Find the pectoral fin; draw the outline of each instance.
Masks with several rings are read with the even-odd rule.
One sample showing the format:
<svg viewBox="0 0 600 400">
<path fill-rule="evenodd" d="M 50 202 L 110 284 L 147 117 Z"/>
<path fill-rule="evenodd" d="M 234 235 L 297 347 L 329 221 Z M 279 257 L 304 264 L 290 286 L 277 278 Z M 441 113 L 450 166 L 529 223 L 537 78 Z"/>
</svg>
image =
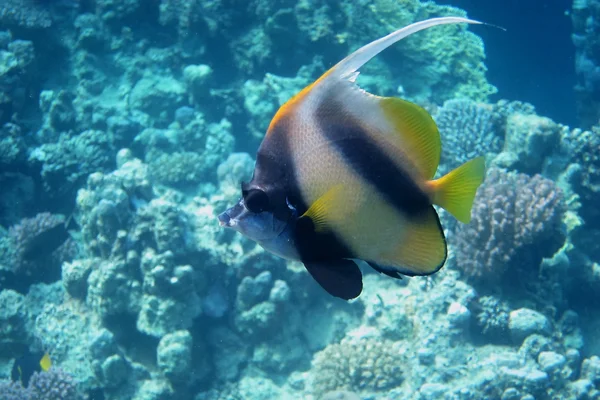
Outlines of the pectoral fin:
<svg viewBox="0 0 600 400">
<path fill-rule="evenodd" d="M 339 184 L 330 189 L 312 204 L 302 217 L 306 217 L 310 218 L 314 225 L 315 232 L 320 233 L 328 231 L 328 223 L 333 220 L 343 219 L 349 211 L 345 206 L 348 204 L 343 202 L 343 185 Z"/>
<path fill-rule="evenodd" d="M 311 275 L 327 292 L 333 296 L 348 300 L 358 297 L 362 291 L 362 275 L 360 269 L 353 261 L 345 259 L 327 261 L 317 262 L 307 262 L 303 264 Z"/>
</svg>

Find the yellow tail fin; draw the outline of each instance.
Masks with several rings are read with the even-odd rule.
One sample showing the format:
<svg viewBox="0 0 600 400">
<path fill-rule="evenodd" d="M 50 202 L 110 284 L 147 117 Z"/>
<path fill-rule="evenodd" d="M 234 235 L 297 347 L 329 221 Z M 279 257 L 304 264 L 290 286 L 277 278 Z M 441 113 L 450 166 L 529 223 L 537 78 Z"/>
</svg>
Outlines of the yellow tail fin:
<svg viewBox="0 0 600 400">
<path fill-rule="evenodd" d="M 433 190 L 433 203 L 440 206 L 448 211 L 459 221 L 465 223 L 469 223 L 471 219 L 471 210 L 477 189 L 483 181 L 485 174 L 485 162 L 484 157 L 479 157 L 469 161 L 442 177 L 436 180 L 430 181 L 430 185 Z"/>
</svg>

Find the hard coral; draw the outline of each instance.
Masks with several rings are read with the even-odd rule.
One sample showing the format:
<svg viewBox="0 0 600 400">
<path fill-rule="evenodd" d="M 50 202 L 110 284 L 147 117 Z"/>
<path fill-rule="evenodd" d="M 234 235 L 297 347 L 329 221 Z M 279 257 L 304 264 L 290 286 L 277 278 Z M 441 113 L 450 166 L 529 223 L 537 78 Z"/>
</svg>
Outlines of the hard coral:
<svg viewBox="0 0 600 400">
<path fill-rule="evenodd" d="M 13 122 L 18 121 L 18 115 L 31 104 L 28 100 L 37 83 L 38 79 L 35 75 L 36 70 L 35 53 L 33 42 L 25 40 L 17 40 L 11 41 L 11 36 L 5 32 L 0 32 L 0 52 L 0 115 L 0 123 Z M 0 28 L 3 24 L 0 16 Z"/>
<path fill-rule="evenodd" d="M 24 296 L 10 289 L 5 289 L 0 291 L 0 352 L 9 357 L 18 354 L 19 350 L 23 345 L 27 345 L 30 338 L 27 328 L 27 314 Z"/>
<path fill-rule="evenodd" d="M 0 4 L 0 25 L 17 26 L 17 27 L 33 29 L 47 28 L 52 25 L 52 20 L 50 10 L 35 0 L 3 0 Z"/>
<path fill-rule="evenodd" d="M 0 392 L 3 400 L 32 400 L 30 392 L 19 383 L 8 380 L 0 380 Z"/>
<path fill-rule="evenodd" d="M 37 400 L 79 400 L 83 398 L 78 391 L 76 384 L 72 377 L 61 370 L 57 368 L 51 368 L 49 371 L 35 372 L 30 379 L 28 390 L 31 394 L 31 398 Z"/>
<path fill-rule="evenodd" d="M 0 263 L 6 263 L 5 267 L 18 275 L 37 282 L 42 281 L 50 281 L 54 278 L 58 279 L 60 275 L 58 271 L 63 261 L 69 260 L 76 254 L 76 247 L 66 231 L 64 215 L 42 212 L 31 218 L 26 218 L 10 228 L 7 236 L 2 239 L 4 245 L 0 253 Z"/>
<path fill-rule="evenodd" d="M 477 300 L 480 309 L 477 315 L 477 325 L 481 328 L 481 332 L 484 334 L 503 336 L 508 329 L 509 317 L 510 309 L 507 304 L 495 297 L 491 296 L 484 296 Z"/>
<path fill-rule="evenodd" d="M 585 220 L 589 223 L 599 226 L 598 220 L 600 216 L 597 205 L 600 195 L 600 155 L 598 151 L 600 147 L 600 126 L 595 126 L 589 131 L 584 131 L 577 129 L 570 131 L 563 139 L 572 157 L 574 162 L 580 166 L 576 181 L 574 185 L 575 192 L 580 196 L 580 201 L 582 205 L 580 212 Z"/>
<path fill-rule="evenodd" d="M 477 280 L 504 277 L 507 272 L 520 273 L 537 268 L 543 257 L 549 257 L 563 244 L 565 237 L 562 220 L 566 206 L 561 191 L 554 182 L 539 175 L 533 177 L 497 169 L 492 169 L 477 194 L 472 211 L 472 220 L 470 224 L 462 226 L 451 239 L 455 246 L 456 265 L 470 278 Z"/>
<path fill-rule="evenodd" d="M 233 150 L 235 139 L 231 132 L 232 126 L 228 120 L 223 119 L 218 123 L 207 123 L 199 112 L 188 116 L 192 120 L 182 127 L 174 124 L 168 129 L 145 129 L 135 138 L 135 142 L 144 147 L 146 161 L 151 179 L 156 183 L 183 188 L 187 188 L 202 181 L 207 181 L 215 178 L 214 173 L 219 163 Z"/>
<path fill-rule="evenodd" d="M 61 134 L 57 142 L 42 145 L 34 150 L 30 155 L 30 159 L 41 164 L 41 173 L 44 186 L 48 194 L 52 197 L 58 197 L 76 189 L 85 179 L 91 173 L 105 170 L 112 164 L 116 151 L 113 138 L 109 133 L 95 130 L 87 130 L 77 135 Z"/>
<path fill-rule="evenodd" d="M 58 368 L 53 368 L 48 371 L 36 372 L 30 378 L 28 387 L 24 388 L 20 383 L 7 380 L 0 380 L 0 394 L 2 400 L 83 400 L 82 396 L 78 391 L 77 386 L 72 377 Z"/>
<path fill-rule="evenodd" d="M 575 92 L 577 96 L 578 116 L 586 129 L 597 122 L 600 117 L 600 103 L 598 95 L 600 88 L 600 43 L 598 39 L 600 31 L 600 8 L 597 1 L 574 1 L 571 15 L 573 26 L 572 40 L 576 50 L 575 63 L 575 68 L 577 75 L 577 83 L 575 87 Z"/>
<path fill-rule="evenodd" d="M 83 237 L 87 250 L 93 255 L 108 259 L 111 255 L 124 259 L 131 246 L 132 241 L 140 241 L 150 235 L 146 232 L 128 232 L 136 237 L 127 238 L 127 233 L 130 229 L 137 211 L 144 207 L 154 195 L 149 179 L 147 166 L 136 159 L 125 159 L 120 168 L 109 174 L 94 173 L 89 177 L 86 188 L 79 190 L 77 197 L 77 210 L 76 217 L 82 228 Z"/>
<path fill-rule="evenodd" d="M 402 85 L 408 95 L 413 99 L 421 101 L 429 100 L 439 104 L 451 98 L 462 97 L 483 101 L 498 90 L 486 80 L 485 51 L 483 41 L 463 25 L 448 25 L 421 32 L 391 48 L 387 54 L 392 57 L 396 52 L 396 59 L 392 61 L 394 76 L 403 77 Z M 364 44 L 365 37 L 374 38 L 381 37 L 396 29 L 418 20 L 445 15 L 466 16 L 466 12 L 458 8 L 417 0 L 403 0 L 400 5 L 397 0 L 370 0 L 362 2 L 344 1 L 341 6 L 346 22 L 339 30 L 347 30 L 347 42 L 354 47 Z M 382 58 L 389 57 L 383 53 Z"/>
<path fill-rule="evenodd" d="M 501 151 L 503 143 L 503 127 L 504 119 L 501 113 L 495 110 L 494 106 L 479 103 L 466 99 L 453 99 L 445 102 L 443 106 L 437 112 L 434 117 L 442 138 L 442 156 L 441 161 L 443 170 L 453 168 L 475 157 Z"/>
<path fill-rule="evenodd" d="M 375 338 L 367 338 L 356 340 L 345 340 L 340 343 L 330 345 L 316 355 L 313 361 L 313 367 L 312 371 L 314 392 L 321 394 L 333 390 L 374 391 L 386 390 L 401 385 L 405 377 L 402 368 L 406 363 L 406 359 L 392 341 Z"/>
</svg>

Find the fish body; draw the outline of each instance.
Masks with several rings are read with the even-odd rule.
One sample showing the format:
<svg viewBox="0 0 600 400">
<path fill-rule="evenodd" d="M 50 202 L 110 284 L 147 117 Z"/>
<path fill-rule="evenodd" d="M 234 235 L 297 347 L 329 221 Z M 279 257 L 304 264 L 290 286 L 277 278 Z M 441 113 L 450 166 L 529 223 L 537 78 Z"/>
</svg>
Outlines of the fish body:
<svg viewBox="0 0 600 400">
<path fill-rule="evenodd" d="M 25 260 L 30 261 L 36 260 L 49 255 L 65 243 L 70 237 L 66 223 L 62 222 L 40 232 L 25 242 L 21 255 Z"/>
<path fill-rule="evenodd" d="M 51 368 L 52 364 L 51 358 L 47 352 L 31 352 L 27 351 L 15 360 L 11 373 L 11 379 L 15 382 L 20 382 L 23 386 L 27 386 L 32 375 L 36 372 L 47 371 Z"/>
<path fill-rule="evenodd" d="M 259 148 L 252 181 L 242 184 L 242 198 L 239 203 L 219 216 L 222 225 L 236 229 L 268 250 L 285 258 L 301 261 L 321 286 L 332 295 L 346 299 L 357 297 L 362 290 L 362 275 L 355 261 L 362 260 L 381 273 L 397 278 L 403 275 L 428 275 L 443 267 L 447 255 L 446 240 L 433 204 L 444 207 L 459 220 L 468 222 L 475 193 L 484 176 L 483 158 L 474 159 L 441 178 L 433 181 L 440 160 L 441 139 L 434 121 L 424 109 L 403 99 L 380 97 L 367 93 L 354 83 L 361 66 L 390 45 L 415 32 L 440 24 L 479 22 L 457 17 L 445 17 L 418 22 L 394 32 L 359 49 L 337 64 L 281 107 L 275 115 Z"/>
</svg>

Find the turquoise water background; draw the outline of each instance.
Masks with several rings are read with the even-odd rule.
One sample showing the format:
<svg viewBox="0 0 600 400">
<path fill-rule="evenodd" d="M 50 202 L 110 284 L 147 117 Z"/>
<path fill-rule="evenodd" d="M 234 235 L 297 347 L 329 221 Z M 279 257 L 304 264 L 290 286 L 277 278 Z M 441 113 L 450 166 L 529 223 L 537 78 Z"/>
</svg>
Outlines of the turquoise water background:
<svg viewBox="0 0 600 400">
<path fill-rule="evenodd" d="M 0 0 L 0 400 L 57 400 L 386 399 L 600 400 L 600 2 L 596 0 L 525 1 L 311 0 Z M 449 15 L 479 19 L 493 25 L 433 27 L 395 44 L 362 68 L 357 84 L 372 94 L 405 98 L 425 108 L 436 121 L 442 138 L 441 174 L 476 156 L 486 156 L 487 176 L 477 195 L 470 224 L 464 225 L 440 213 L 451 255 L 443 269 L 432 276 L 396 280 L 364 268 L 364 293 L 350 303 L 330 296 L 315 283 L 300 263 L 283 261 L 237 233 L 221 228 L 215 216 L 239 201 L 241 182 L 251 179 L 257 150 L 273 115 L 282 104 L 355 49 L 415 21 Z M 52 366 L 45 370 L 38 363 L 48 353 Z"/>
</svg>

